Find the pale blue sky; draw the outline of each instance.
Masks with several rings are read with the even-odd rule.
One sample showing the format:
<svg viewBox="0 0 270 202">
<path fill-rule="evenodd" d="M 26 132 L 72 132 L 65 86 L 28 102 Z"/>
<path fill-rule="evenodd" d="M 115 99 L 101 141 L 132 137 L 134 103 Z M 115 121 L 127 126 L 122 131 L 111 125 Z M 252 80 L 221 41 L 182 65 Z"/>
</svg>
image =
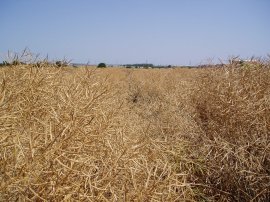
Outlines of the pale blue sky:
<svg viewBox="0 0 270 202">
<path fill-rule="evenodd" d="M 51 59 L 61 59 L 65 57 L 76 62 L 85 62 L 96 63 L 103 62 L 116 64 L 146 62 L 157 64 L 164 64 L 195 65 L 205 61 L 209 58 L 226 59 L 232 55 L 239 55 L 244 58 L 253 56 L 264 56 L 270 52 L 270 0 L 0 0 L 0 29 L 0 56 L 4 56 L 8 50 L 19 52 L 28 47 L 33 53 L 39 53 L 44 56 L 48 54 Z"/>
</svg>

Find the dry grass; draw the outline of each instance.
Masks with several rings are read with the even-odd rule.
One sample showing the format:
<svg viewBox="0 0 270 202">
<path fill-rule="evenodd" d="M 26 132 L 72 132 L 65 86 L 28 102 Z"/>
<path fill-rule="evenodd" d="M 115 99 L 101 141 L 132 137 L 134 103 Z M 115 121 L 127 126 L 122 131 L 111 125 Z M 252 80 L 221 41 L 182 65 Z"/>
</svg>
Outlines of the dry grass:
<svg viewBox="0 0 270 202">
<path fill-rule="evenodd" d="M 40 67 L 25 65 L 4 67 L 0 69 L 0 182 L 0 201 L 63 201 L 85 200 L 90 201 L 251 201 L 267 201 L 270 197 L 270 142 L 269 138 L 270 124 L 270 75 L 269 66 L 263 65 L 248 68 L 200 69 L 161 69 L 139 70 L 129 69 L 57 68 L 47 64 Z"/>
<path fill-rule="evenodd" d="M 261 64 L 257 66 L 245 66 L 242 68 L 229 67 L 221 70 L 211 70 L 207 71 L 203 74 L 199 84 L 199 89 L 194 96 L 193 103 L 196 109 L 196 119 L 204 132 L 201 136 L 204 143 L 203 152 L 206 156 L 206 163 L 208 171 L 202 183 L 206 182 L 211 188 L 207 190 L 213 195 L 218 194 L 224 201 L 230 199 L 234 201 L 245 201 L 270 200 L 270 71 L 269 66 Z M 222 196 L 219 195 L 219 191 L 223 192 Z"/>
</svg>

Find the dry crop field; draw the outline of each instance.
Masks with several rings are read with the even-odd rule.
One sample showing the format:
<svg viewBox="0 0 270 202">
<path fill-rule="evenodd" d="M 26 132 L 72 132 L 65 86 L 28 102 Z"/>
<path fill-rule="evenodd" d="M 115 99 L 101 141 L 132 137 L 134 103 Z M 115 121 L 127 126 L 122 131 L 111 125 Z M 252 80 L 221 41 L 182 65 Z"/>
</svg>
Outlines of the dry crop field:
<svg viewBox="0 0 270 202">
<path fill-rule="evenodd" d="M 223 68 L 185 69 L 135 69 L 113 68 L 98 69 L 94 68 L 75 68 L 67 67 L 59 68 L 48 65 L 19 65 L 0 68 L 0 201 L 155 201 L 270 201 L 270 69 L 268 63 L 237 67 L 231 64 Z"/>
</svg>

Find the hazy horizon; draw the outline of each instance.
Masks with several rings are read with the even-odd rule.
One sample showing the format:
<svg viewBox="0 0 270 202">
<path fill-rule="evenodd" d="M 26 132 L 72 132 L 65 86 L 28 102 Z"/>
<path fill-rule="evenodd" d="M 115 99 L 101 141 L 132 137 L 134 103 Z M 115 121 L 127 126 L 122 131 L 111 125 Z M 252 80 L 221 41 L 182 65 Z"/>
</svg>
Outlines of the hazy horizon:
<svg viewBox="0 0 270 202">
<path fill-rule="evenodd" d="M 83 1 L 61 0 L 55 1 L 27 0 L 23 1 L 15 0 L 1 1 L 0 24 L 1 29 L 0 42 L 0 56 L 2 60 L 8 51 L 20 52 L 27 47 L 34 53 L 44 57 L 48 54 L 50 59 L 55 60 L 66 58 L 72 60 L 73 63 L 87 63 L 96 64 L 100 62 L 111 64 L 152 63 L 156 65 L 196 65 L 211 61 L 226 60 L 229 56 L 238 55 L 243 58 L 248 58 L 252 56 L 264 56 L 270 53 L 270 0 L 224 0 L 220 1 L 208 0 L 203 1 L 193 0 L 184 0 L 180 1 L 174 0 L 167 1 L 157 0 L 134 0 L 120 1 L 98 0 Z"/>
</svg>

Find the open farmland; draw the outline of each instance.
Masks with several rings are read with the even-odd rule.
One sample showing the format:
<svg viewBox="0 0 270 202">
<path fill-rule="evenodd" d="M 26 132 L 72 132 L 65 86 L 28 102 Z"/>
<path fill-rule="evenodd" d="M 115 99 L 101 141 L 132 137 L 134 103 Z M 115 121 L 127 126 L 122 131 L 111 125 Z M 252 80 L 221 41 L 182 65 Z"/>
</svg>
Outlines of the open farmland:
<svg viewBox="0 0 270 202">
<path fill-rule="evenodd" d="M 233 64 L 223 68 L 183 69 L 179 68 L 171 69 L 78 68 L 64 67 L 59 68 L 48 65 L 37 67 L 33 65 L 19 65 L 0 68 L 0 201 L 72 201 L 76 200 L 87 201 L 264 201 L 270 201 L 270 69 L 268 64 L 259 64 L 234 68 Z"/>
</svg>

